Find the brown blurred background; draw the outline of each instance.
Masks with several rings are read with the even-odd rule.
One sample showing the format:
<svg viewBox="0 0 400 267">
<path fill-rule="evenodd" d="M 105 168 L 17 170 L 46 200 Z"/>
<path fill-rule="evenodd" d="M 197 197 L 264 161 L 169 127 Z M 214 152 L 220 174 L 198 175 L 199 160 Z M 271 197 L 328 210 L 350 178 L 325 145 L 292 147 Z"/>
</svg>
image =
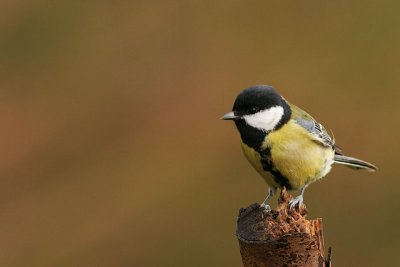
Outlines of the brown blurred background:
<svg viewBox="0 0 400 267">
<path fill-rule="evenodd" d="M 398 189 L 400 182 L 399 164 L 400 30 L 399 3 L 391 1 L 135 1 L 26 1 L 4 0 L 0 2 L 0 148 L 0 239 L 0 266 L 242 266 L 235 236 L 235 220 L 239 208 L 264 199 L 268 188 L 242 156 L 237 133 L 232 123 L 219 121 L 219 116 L 230 110 L 238 92 L 249 85 L 262 83 L 275 86 L 285 98 L 305 109 L 334 132 L 338 144 L 349 154 L 375 163 L 380 168 L 378 173 L 356 172 L 338 165 L 322 182 L 310 186 L 305 195 L 310 218 L 323 217 L 326 246 L 333 246 L 335 266 L 394 266 L 400 248 L 398 223 L 400 219 Z"/>
</svg>

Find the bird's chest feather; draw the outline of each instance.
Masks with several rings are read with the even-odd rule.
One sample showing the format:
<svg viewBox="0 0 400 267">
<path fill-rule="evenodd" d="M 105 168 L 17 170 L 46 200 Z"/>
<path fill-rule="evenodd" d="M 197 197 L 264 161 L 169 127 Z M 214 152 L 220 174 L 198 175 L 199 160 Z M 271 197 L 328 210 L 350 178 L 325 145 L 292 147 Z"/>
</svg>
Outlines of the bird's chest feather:
<svg viewBox="0 0 400 267">
<path fill-rule="evenodd" d="M 263 160 L 260 153 L 258 152 L 253 148 L 247 145 L 242 141 L 241 145 L 242 145 L 243 154 L 244 154 L 247 159 L 257 172 L 262 176 L 269 186 L 276 188 L 280 186 L 275 180 L 271 174 L 271 173 L 266 170 L 264 165 L 263 164 Z"/>
<path fill-rule="evenodd" d="M 268 151 L 268 156 L 272 164 L 272 168 L 279 172 L 283 177 L 287 178 L 290 184 L 293 189 L 299 189 L 305 185 L 323 177 L 329 172 L 331 164 L 333 163 L 334 151 L 328 147 L 324 147 L 312 140 L 308 131 L 293 121 L 289 121 L 289 122 L 279 129 L 279 130 L 269 133 L 262 146 L 265 151 Z"/>
</svg>

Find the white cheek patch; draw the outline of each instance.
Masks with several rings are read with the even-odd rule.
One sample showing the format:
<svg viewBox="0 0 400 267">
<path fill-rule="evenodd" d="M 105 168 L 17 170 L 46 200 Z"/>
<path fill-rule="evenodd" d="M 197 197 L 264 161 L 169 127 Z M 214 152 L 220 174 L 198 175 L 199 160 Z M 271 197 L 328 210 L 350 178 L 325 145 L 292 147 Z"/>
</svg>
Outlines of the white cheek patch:
<svg viewBox="0 0 400 267">
<path fill-rule="evenodd" d="M 284 113 L 284 109 L 283 108 L 279 106 L 275 106 L 275 107 L 260 111 L 254 114 L 248 115 L 243 116 L 243 117 L 247 124 L 263 131 L 271 131 L 277 126 L 281 119 Z"/>
</svg>

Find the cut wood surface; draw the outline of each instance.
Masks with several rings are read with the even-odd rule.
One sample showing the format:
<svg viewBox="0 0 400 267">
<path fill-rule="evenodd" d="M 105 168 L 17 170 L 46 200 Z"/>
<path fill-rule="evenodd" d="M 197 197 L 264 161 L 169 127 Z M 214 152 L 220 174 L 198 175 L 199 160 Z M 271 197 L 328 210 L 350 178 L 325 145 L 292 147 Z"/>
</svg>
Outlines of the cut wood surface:
<svg viewBox="0 0 400 267">
<path fill-rule="evenodd" d="M 260 208 L 259 204 L 253 204 L 246 208 L 240 210 L 237 222 L 237 232 L 243 264 L 245 267 L 288 266 L 320 266 L 327 267 L 331 266 L 331 254 L 329 250 L 327 261 L 325 260 L 322 221 L 321 219 L 309 220 L 306 219 L 307 210 L 304 204 L 299 208 L 289 209 L 288 204 L 292 197 L 283 189 L 278 202 L 278 209 L 267 212 Z"/>
</svg>

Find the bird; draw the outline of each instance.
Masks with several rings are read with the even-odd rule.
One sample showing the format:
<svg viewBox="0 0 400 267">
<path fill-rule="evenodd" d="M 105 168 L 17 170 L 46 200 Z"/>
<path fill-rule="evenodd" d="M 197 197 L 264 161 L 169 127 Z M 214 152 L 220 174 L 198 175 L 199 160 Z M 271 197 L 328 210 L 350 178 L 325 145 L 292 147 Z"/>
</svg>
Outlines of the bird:
<svg viewBox="0 0 400 267">
<path fill-rule="evenodd" d="M 240 92 L 235 101 L 232 110 L 221 117 L 222 120 L 233 120 L 240 134 L 242 151 L 250 163 L 266 182 L 269 188 L 267 196 L 260 206 L 268 211 L 272 210 L 267 201 L 276 193 L 278 188 L 285 188 L 291 191 L 300 191 L 299 195 L 289 202 L 289 208 L 300 207 L 303 203 L 303 196 L 306 188 L 311 184 L 327 175 L 334 163 L 341 164 L 354 169 L 361 169 L 369 171 L 376 171 L 377 167 L 370 163 L 353 157 L 345 156 L 340 147 L 336 145 L 334 138 L 330 136 L 322 124 L 318 123 L 312 116 L 298 107 L 290 103 L 271 86 L 267 85 L 253 85 Z"/>
</svg>

